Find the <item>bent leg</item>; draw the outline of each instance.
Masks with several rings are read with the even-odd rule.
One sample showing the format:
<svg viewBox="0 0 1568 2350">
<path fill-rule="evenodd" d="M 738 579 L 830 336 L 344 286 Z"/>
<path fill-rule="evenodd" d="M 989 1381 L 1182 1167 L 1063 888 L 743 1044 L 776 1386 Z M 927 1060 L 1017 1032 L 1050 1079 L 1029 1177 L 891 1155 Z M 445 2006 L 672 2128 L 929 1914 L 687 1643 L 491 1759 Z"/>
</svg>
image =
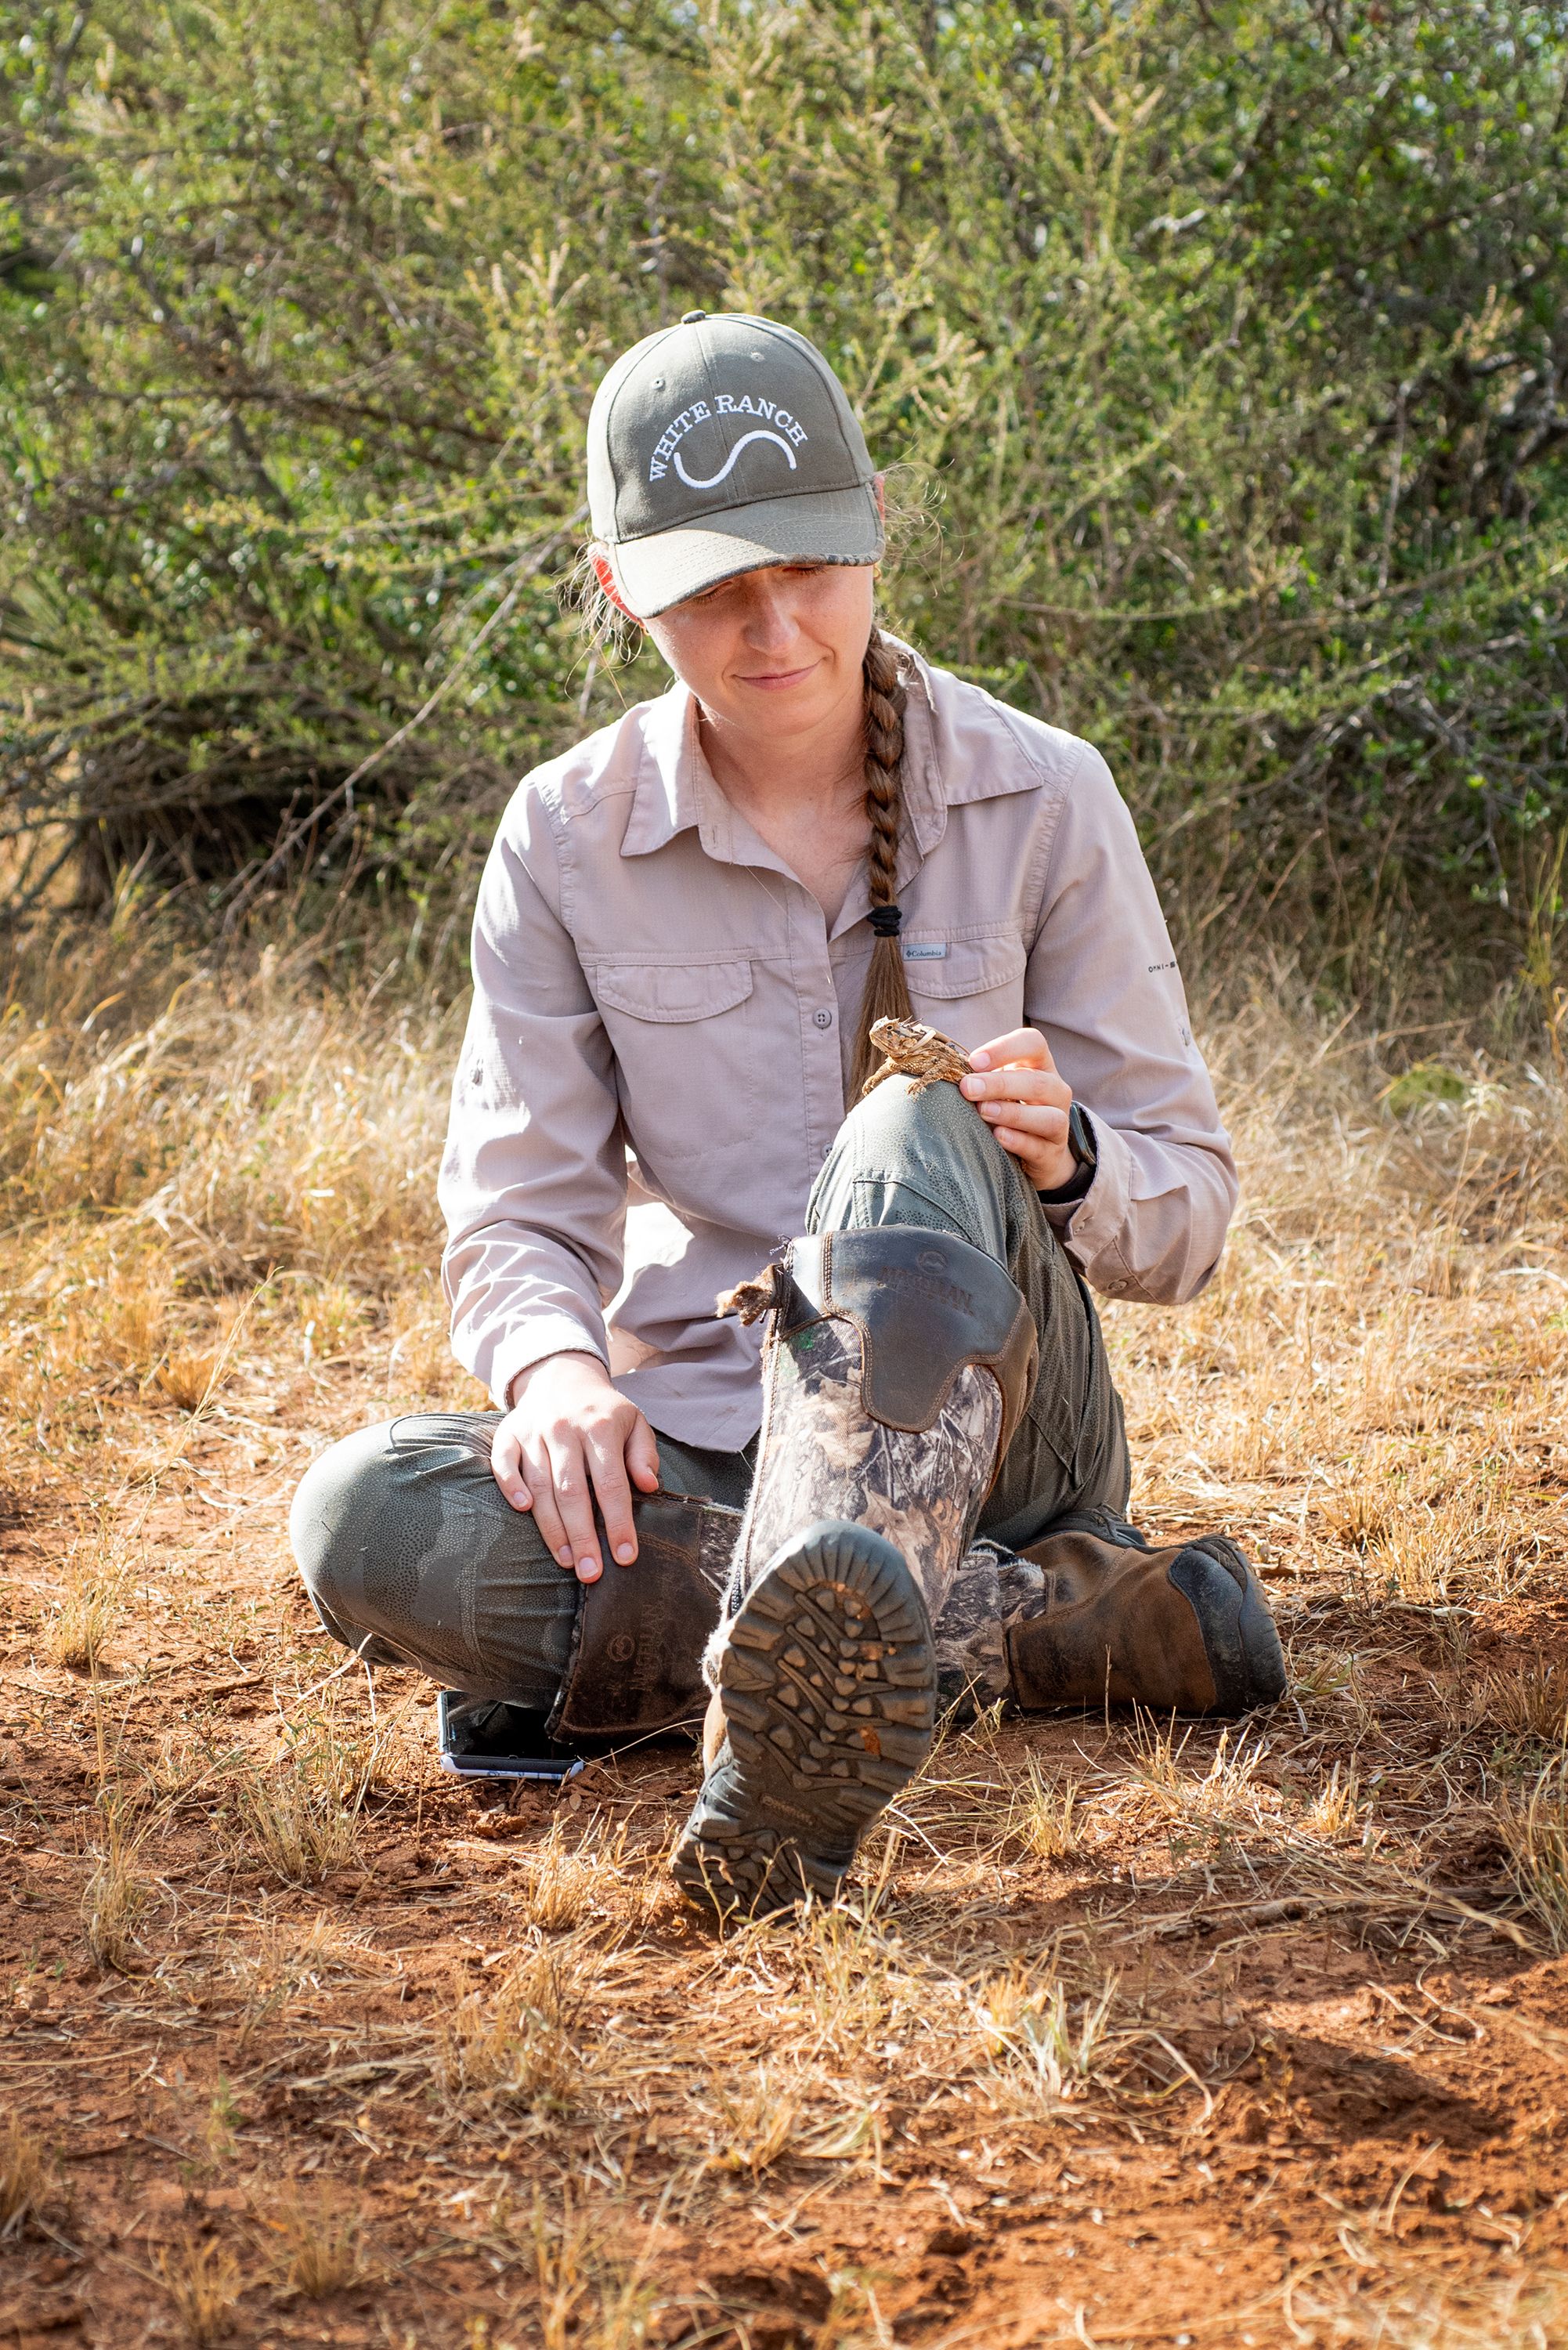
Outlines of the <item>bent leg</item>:
<svg viewBox="0 0 1568 2350">
<path fill-rule="evenodd" d="M 311 1465 L 296 1492 L 290 1518 L 291 1542 L 307 1591 L 325 1629 L 371 1664 L 407 1664 L 471 1694 L 546 1712 L 556 1700 L 570 1659 L 581 1586 L 554 1560 L 530 1513 L 517 1513 L 503 1498 L 490 1469 L 490 1447 L 499 1414 L 419 1413 L 358 1432 L 332 1446 Z M 742 1456 L 684 1446 L 659 1437 L 661 1491 L 739 1504 L 743 1499 L 750 1468 Z M 636 1575 L 641 1564 L 608 1572 Z"/>
<path fill-rule="evenodd" d="M 909 1079 L 894 1076 L 849 1110 L 819 1174 L 807 1209 L 807 1229 L 813 1232 L 898 1224 L 952 1232 L 1002 1263 L 1026 1300 L 1039 1333 L 1040 1357 L 1033 1392 L 981 1517 L 981 1531 L 1012 1551 L 1029 1544 L 1064 1511 L 1094 1506 L 1125 1509 L 1130 1482 L 1122 1409 L 1112 1382 L 1095 1306 L 1019 1166 L 953 1085 L 937 1084 L 913 1093 Z"/>
<path fill-rule="evenodd" d="M 576 1582 L 556 1564 L 529 1514 L 514 1511 L 498 1490 L 488 1462 L 494 1413 L 429 1413 L 360 1430 L 329 1448 L 311 1465 L 296 1494 L 290 1519 L 291 1542 L 308 1593 L 326 1629 L 371 1663 L 406 1663 L 465 1691 L 543 1710 L 552 1704 L 567 1659 L 576 1606 Z"/>
</svg>

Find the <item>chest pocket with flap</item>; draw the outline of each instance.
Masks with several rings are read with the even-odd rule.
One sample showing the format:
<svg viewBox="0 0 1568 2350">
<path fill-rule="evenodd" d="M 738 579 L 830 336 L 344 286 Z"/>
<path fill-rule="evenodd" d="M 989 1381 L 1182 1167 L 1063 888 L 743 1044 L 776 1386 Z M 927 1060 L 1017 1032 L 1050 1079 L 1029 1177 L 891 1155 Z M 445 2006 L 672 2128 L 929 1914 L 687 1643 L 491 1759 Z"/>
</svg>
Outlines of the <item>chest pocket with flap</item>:
<svg viewBox="0 0 1568 2350">
<path fill-rule="evenodd" d="M 656 963 L 599 961 L 588 969 L 589 981 L 619 1066 L 621 1098 L 634 1149 L 652 1171 L 670 1160 L 695 1158 L 753 1134 L 757 1078 L 753 964 L 747 960 Z"/>
<path fill-rule="evenodd" d="M 907 957 L 903 966 L 916 1016 L 947 1034 L 967 1051 L 1023 1024 L 1026 951 L 1016 934 L 950 941 L 942 958 Z M 909 943 L 921 943 L 917 931 Z"/>
</svg>

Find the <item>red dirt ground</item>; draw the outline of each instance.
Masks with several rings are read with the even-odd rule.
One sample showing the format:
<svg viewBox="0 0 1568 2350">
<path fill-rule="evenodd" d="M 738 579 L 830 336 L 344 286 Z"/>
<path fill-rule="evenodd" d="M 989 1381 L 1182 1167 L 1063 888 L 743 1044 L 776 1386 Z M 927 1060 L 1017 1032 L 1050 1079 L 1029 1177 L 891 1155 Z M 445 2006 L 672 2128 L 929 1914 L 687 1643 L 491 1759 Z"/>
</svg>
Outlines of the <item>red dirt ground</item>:
<svg viewBox="0 0 1568 2350">
<path fill-rule="evenodd" d="M 1514 1894 L 1484 1767 L 1501 1732 L 1464 1703 L 1487 1677 L 1568 1661 L 1568 1586 L 1556 1567 L 1523 1599 L 1477 1607 L 1458 1656 L 1435 1620 L 1295 1575 L 1277 1522 L 1237 1529 L 1267 1556 L 1299 1670 L 1354 1652 L 1354 1689 L 1325 1686 L 1224 1746 L 1235 1787 L 1210 1781 L 1220 1735 L 1201 1728 L 1162 1766 L 1147 1729 L 1075 1717 L 950 1739 L 894 1842 L 874 1920 L 783 1921 L 725 1942 L 680 1908 L 659 1865 L 695 1776 L 681 1749 L 595 1766 L 561 1797 L 529 1790 L 508 1807 L 439 1774 L 425 1684 L 381 1677 L 382 1750 L 342 1863 L 314 1886 L 282 1883 L 248 1831 L 239 1788 L 287 1771 L 286 1731 L 325 1718 L 353 1752 L 368 1751 L 363 1678 L 310 1694 L 338 1662 L 297 1596 L 281 1529 L 287 1493 L 312 1445 L 374 1413 L 368 1386 L 348 1367 L 327 1378 L 230 1387 L 147 1513 L 138 1576 L 96 1681 L 47 1663 L 40 1627 L 71 1523 L 18 1503 L 0 1538 L 11 1638 L 0 1663 L 0 2095 L 45 2147 L 45 2184 L 0 2243 L 0 2343 L 467 2345 L 469 2350 L 879 2345 L 1542 2345 L 1568 2340 L 1568 1970 Z M 452 2016 L 479 2013 L 520 1954 L 554 1949 L 569 1986 L 558 2029 L 575 2051 L 576 2086 L 500 2090 L 453 2071 Z M 118 1789 L 142 1891 L 120 1970 L 96 1962 L 84 1938 L 84 1893 L 108 1832 L 105 1789 Z M 1044 1984 L 1062 1982 L 1069 2042 L 1116 1977 L 1103 2052 L 1054 2095 L 1029 2074 Z M 1014 1806 L 1032 1754 L 1044 1784 L 1078 1783 L 1077 1825 L 1059 1858 L 1033 1856 Z M 1302 1812 L 1353 1753 L 1368 1827 L 1309 1836 Z M 581 1858 L 550 1917 L 561 1847 Z"/>
</svg>

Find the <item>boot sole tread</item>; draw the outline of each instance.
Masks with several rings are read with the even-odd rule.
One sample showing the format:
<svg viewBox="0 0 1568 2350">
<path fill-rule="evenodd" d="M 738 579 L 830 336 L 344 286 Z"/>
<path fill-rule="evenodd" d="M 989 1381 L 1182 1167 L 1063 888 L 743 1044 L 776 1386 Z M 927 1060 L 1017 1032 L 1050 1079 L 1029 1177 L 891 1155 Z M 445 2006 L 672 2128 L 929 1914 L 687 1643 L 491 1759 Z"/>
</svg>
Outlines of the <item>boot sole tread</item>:
<svg viewBox="0 0 1568 2350">
<path fill-rule="evenodd" d="M 729 1753 L 710 1774 L 672 1857 L 675 1878 L 691 1898 L 722 1910 L 756 1914 L 800 1900 L 807 1891 L 831 1900 L 851 1863 L 857 1836 L 919 1770 L 930 1747 L 935 1718 L 935 1651 L 925 1607 L 908 1565 L 895 1546 L 867 1528 L 815 1528 L 774 1559 L 742 1607 L 719 1665 Z"/>
</svg>

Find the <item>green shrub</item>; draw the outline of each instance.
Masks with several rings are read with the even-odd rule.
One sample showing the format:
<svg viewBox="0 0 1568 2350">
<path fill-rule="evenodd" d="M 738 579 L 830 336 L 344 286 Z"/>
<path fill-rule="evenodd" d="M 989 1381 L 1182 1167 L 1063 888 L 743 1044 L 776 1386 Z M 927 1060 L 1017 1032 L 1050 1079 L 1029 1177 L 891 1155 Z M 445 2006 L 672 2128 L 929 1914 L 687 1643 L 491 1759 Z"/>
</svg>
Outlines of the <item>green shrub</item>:
<svg viewBox="0 0 1568 2350">
<path fill-rule="evenodd" d="M 1188 938 L 1231 952 L 1281 922 L 1309 923 L 1365 985 L 1389 934 L 1422 928 L 1451 951 L 1516 952 L 1520 907 L 1551 979 L 1564 787 L 1564 9 L 1511 0 L 1061 0 L 1056 7 L 715 0 L 54 0 L 0 12 L 8 155 L 0 230 L 0 422 L 5 446 L 0 613 L 0 762 L 16 904 L 100 903 L 138 859 L 232 921 L 280 889 L 369 874 L 427 909 L 452 903 L 515 775 L 658 681 L 655 663 L 607 671 L 561 614 L 556 593 L 584 529 L 581 428 L 597 376 L 626 342 L 691 307 L 758 308 L 799 323 L 839 365 L 910 516 L 888 615 L 938 657 L 1101 743 L 1120 775 Z"/>
</svg>

